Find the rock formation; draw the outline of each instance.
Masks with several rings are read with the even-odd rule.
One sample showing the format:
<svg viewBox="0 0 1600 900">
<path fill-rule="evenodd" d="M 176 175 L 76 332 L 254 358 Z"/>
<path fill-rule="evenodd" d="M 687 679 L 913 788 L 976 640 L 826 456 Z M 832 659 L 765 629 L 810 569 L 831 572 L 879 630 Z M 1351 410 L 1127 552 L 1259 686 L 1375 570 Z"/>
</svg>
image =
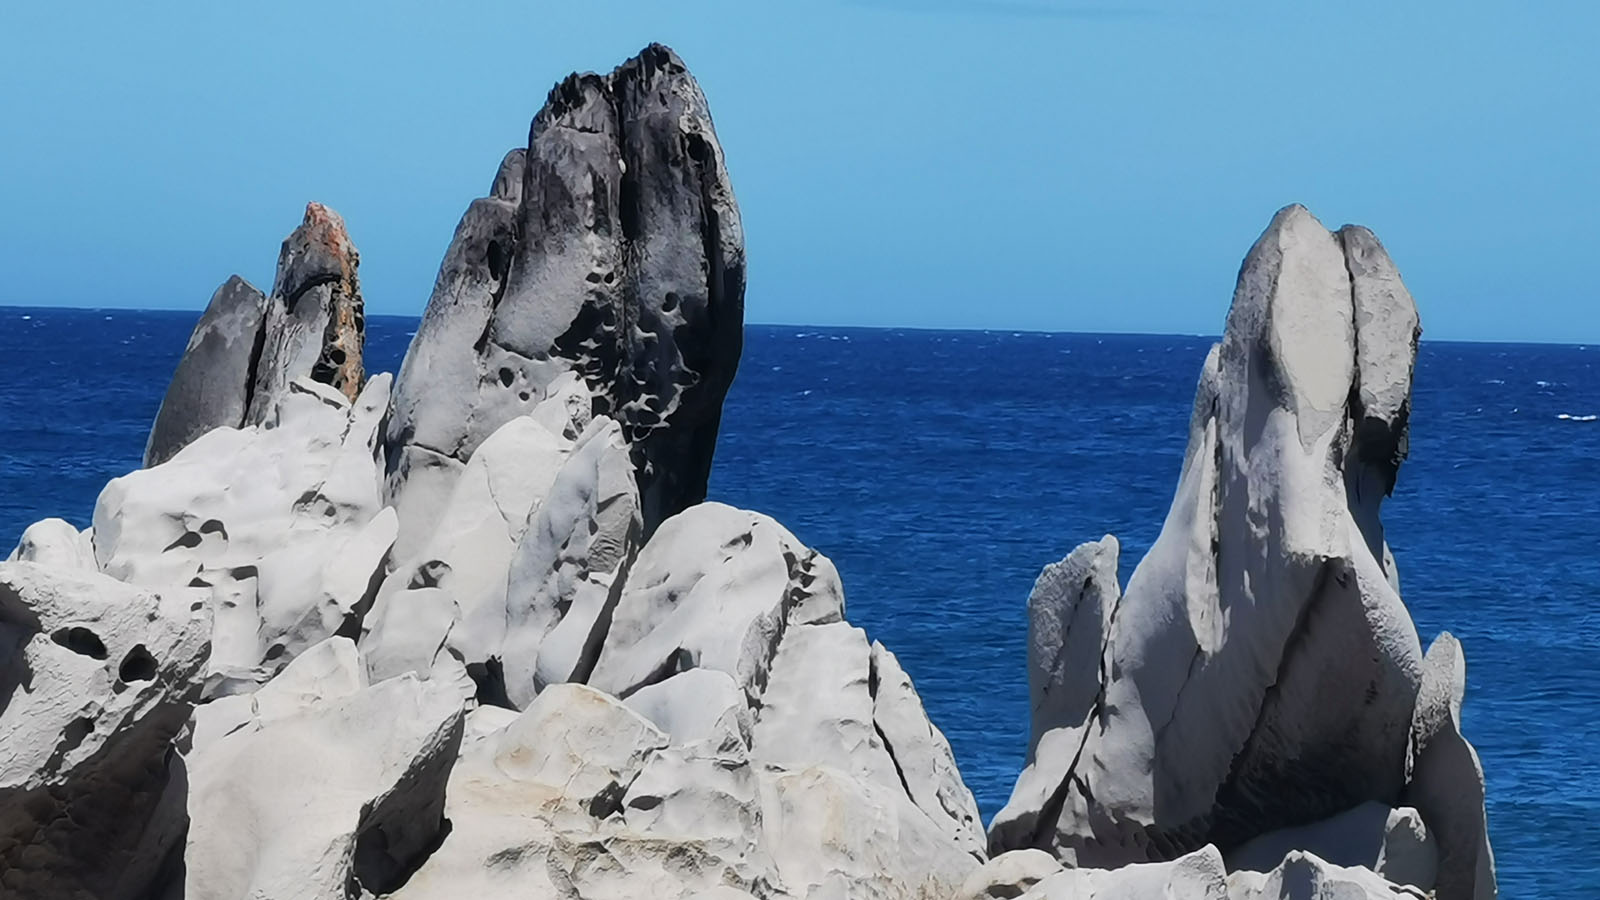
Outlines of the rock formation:
<svg viewBox="0 0 1600 900">
<path fill-rule="evenodd" d="M 193 332 L 156 417 L 144 455 L 146 468 L 166 461 L 203 434 L 220 427 L 236 428 L 265 421 L 293 380 L 302 377 L 331 386 L 353 402 L 363 383 L 364 309 L 357 276 L 359 257 L 337 212 L 313 202 L 307 206 L 303 223 L 282 244 L 274 287 L 270 298 L 235 274 L 217 290 Z"/>
<path fill-rule="evenodd" d="M 364 383 L 362 354 L 365 328 L 364 308 L 357 275 L 359 256 L 339 215 L 318 202 L 306 206 L 304 222 L 282 243 L 274 285 L 266 305 L 265 332 L 245 421 L 254 424 L 265 420 L 294 379 L 305 377 L 331 387 L 353 401 Z"/>
<path fill-rule="evenodd" d="M 148 467 L 108 483 L 85 533 L 58 519 L 32 525 L 0 572 L 0 612 L 11 651 L 11 691 L 1 708 L 0 795 L 22 798 L 0 809 L 0 885 L 38 897 L 458 897 L 469 891 L 573 897 L 950 897 L 985 856 L 983 827 L 950 751 L 893 654 L 844 620 L 843 588 L 831 563 L 769 517 L 703 500 L 723 397 L 740 353 L 744 254 L 737 213 L 703 97 L 675 54 L 653 46 L 609 76 L 575 76 L 559 85 L 490 193 L 468 209 L 391 401 L 389 376 L 363 377 L 357 257 L 337 216 L 316 204 L 284 245 L 269 297 L 230 281 L 201 320 L 152 434 Z"/>
<path fill-rule="evenodd" d="M 1441 900 L 1494 894 L 1481 806 L 1481 780 L 1455 727 L 1461 684 L 1450 675 L 1450 641 L 1426 675 L 1416 631 L 1400 599 L 1378 512 L 1406 453 L 1411 379 L 1419 331 L 1415 309 L 1393 265 L 1371 232 L 1352 226 L 1331 235 L 1301 206 L 1282 209 L 1245 259 L 1224 335 L 1202 368 L 1179 487 L 1161 534 L 1122 592 L 1117 591 L 1115 541 L 1085 545 L 1041 576 L 1030 601 L 1030 677 L 1034 719 L 1027 767 L 990 831 L 991 852 L 1039 847 L 1079 866 L 1117 866 L 1174 859 L 1210 844 L 1243 858 L 1316 848 L 1334 856 L 1348 849 L 1353 811 L 1375 804 L 1381 813 L 1411 797 L 1421 815 L 1423 858 L 1439 846 L 1438 885 Z M 1450 800 L 1426 785 L 1428 772 L 1444 770 L 1458 792 Z M 1427 880 L 1427 861 L 1406 868 L 1407 876 Z M 1342 815 L 1344 826 L 1306 827 Z M 1385 816 L 1364 832 L 1382 838 Z"/>
<path fill-rule="evenodd" d="M 249 407 L 263 338 L 267 298 L 251 284 L 235 274 L 217 290 L 195 328 L 166 393 L 149 436 L 143 463 L 148 467 L 165 462 L 185 446 L 216 427 L 240 427 Z"/>
<path fill-rule="evenodd" d="M 208 615 L 192 589 L 150 593 L 96 572 L 17 561 L 0 564 L 0 897 L 140 898 L 185 830 L 183 762 L 171 747 L 198 697 L 209 648 Z"/>
<path fill-rule="evenodd" d="M 537 407 L 561 372 L 578 371 L 592 395 L 593 413 L 616 420 L 632 450 L 646 535 L 674 514 L 704 498 L 721 408 L 741 352 L 745 272 L 741 221 L 703 94 L 678 56 L 657 44 L 606 76 L 574 75 L 557 86 L 531 126 L 528 147 L 507 154 L 487 198 L 473 202 L 460 222 L 396 385 L 387 441 L 390 469 L 385 496 L 400 514 L 399 555 L 415 553 L 472 455 L 502 424 Z"/>
<path fill-rule="evenodd" d="M 94 510 L 93 547 L 99 570 L 127 582 L 156 589 L 180 586 L 206 589 L 213 619 L 208 696 L 260 684 L 304 650 L 335 633 L 357 634 L 396 533 L 394 513 L 380 506 L 379 431 L 388 396 L 388 375 L 371 378 L 354 405 L 332 387 L 306 378 L 290 383 L 265 423 L 241 428 L 220 428 L 206 434 L 165 463 L 112 480 L 102 492 Z"/>
<path fill-rule="evenodd" d="M 740 353 L 744 256 L 738 218 L 703 96 L 675 54 L 655 45 L 610 75 L 567 78 L 458 229 L 398 383 L 363 374 L 357 257 L 337 216 L 314 203 L 284 246 L 270 297 L 230 281 L 200 321 L 152 434 L 146 467 L 107 484 L 84 533 L 56 518 L 32 525 L 0 570 L 0 895 L 36 898 L 661 898 L 665 900 L 931 900 L 998 897 L 1198 900 L 1401 896 L 1434 889 L 1443 900 L 1494 896 L 1479 768 L 1458 727 L 1465 667 L 1454 639 L 1442 636 L 1424 660 L 1399 595 L 1377 512 L 1404 456 L 1416 319 L 1407 294 L 1375 238 L 1354 228 L 1330 236 L 1301 208 L 1284 210 L 1247 259 L 1225 338 L 1203 372 L 1179 493 L 1161 538 L 1122 593 L 1114 537 L 1081 547 L 1041 576 L 1030 601 L 1028 770 L 987 836 L 951 751 L 894 654 L 846 620 L 843 586 L 833 564 L 769 516 L 703 500 L 721 406 Z"/>
</svg>

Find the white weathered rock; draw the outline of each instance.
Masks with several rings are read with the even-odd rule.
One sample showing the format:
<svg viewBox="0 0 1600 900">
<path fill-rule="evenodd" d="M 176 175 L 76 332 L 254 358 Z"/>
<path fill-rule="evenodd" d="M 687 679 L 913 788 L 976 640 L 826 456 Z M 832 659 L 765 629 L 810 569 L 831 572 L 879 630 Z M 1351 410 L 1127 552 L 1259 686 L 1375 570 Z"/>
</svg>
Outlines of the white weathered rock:
<svg viewBox="0 0 1600 900">
<path fill-rule="evenodd" d="M 381 568 L 394 532 L 393 516 L 380 517 L 377 432 L 387 403 L 388 375 L 375 376 L 353 406 L 330 386 L 306 380 L 293 382 L 268 423 L 243 429 L 220 428 L 203 435 L 165 463 L 110 481 L 95 506 L 94 548 L 100 569 L 116 578 L 148 587 L 201 586 L 211 588 L 214 628 L 211 670 L 217 692 L 251 688 L 292 659 L 294 654 L 350 625 L 370 600 L 372 579 Z"/>
<path fill-rule="evenodd" d="M 1047 730 L 1081 725 L 1092 709 L 1100 693 L 1100 669 L 1105 637 L 1120 594 L 1117 571 L 1120 548 L 1114 536 L 1107 535 L 1100 541 L 1079 545 L 1062 562 L 1045 567 L 1037 580 L 1028 601 L 1029 617 L 1028 673 L 1032 727 L 1026 760 L 1032 764 L 1038 741 Z"/>
<path fill-rule="evenodd" d="M 829 766 L 860 779 L 898 788 L 902 780 L 875 725 L 871 651 L 864 632 L 843 621 L 824 625 L 797 625 L 782 636 L 754 727 L 752 743 L 755 758 L 767 765 L 784 769 L 801 769 L 811 766 Z"/>
<path fill-rule="evenodd" d="M 542 502 L 588 420 L 573 421 L 568 415 L 567 394 L 584 390 L 575 375 L 560 381 L 561 390 L 534 411 L 548 414 L 520 416 L 507 422 L 484 442 L 462 473 L 449 500 L 434 523 L 434 530 L 417 555 L 398 566 L 386 582 L 382 593 L 415 586 L 438 587 L 447 591 L 459 606 L 459 619 L 450 642 L 469 662 L 481 662 L 497 654 L 505 633 L 507 574 L 514 551 L 528 523 L 529 514 Z"/>
<path fill-rule="evenodd" d="M 1113 870 L 1093 869 L 1068 869 L 1040 881 L 1022 897 L 1032 900 L 1145 900 L 1158 897 L 1167 900 L 1229 900 L 1226 871 L 1220 854 L 1214 846 L 1208 845 L 1172 861 L 1127 865 Z"/>
<path fill-rule="evenodd" d="M 951 749 L 943 734 L 932 724 L 910 679 L 894 655 L 878 642 L 873 642 L 871 657 L 874 726 L 895 764 L 902 783 L 913 802 L 966 852 L 981 860 L 985 856 L 986 840 L 976 800 L 961 778 Z"/>
<path fill-rule="evenodd" d="M 589 683 L 621 696 L 678 672 L 699 666 L 729 673 L 752 698 L 761 694 L 779 641 L 793 613 L 811 622 L 839 621 L 844 607 L 834 568 L 769 517 L 716 503 L 703 503 L 666 521 L 640 552 L 629 573 L 612 618 L 610 629 Z"/>
<path fill-rule="evenodd" d="M 597 661 L 632 559 L 637 555 L 642 538 L 642 522 L 632 463 L 619 424 L 600 416 L 585 429 L 543 499 L 529 519 L 509 566 L 505 615 L 506 635 L 501 653 L 507 696 L 514 705 L 524 708 L 544 684 L 587 680 Z"/>
<path fill-rule="evenodd" d="M 1236 872 L 1228 877 L 1226 897 L 1230 900 L 1393 900 L 1397 898 L 1416 900 L 1422 895 L 1416 889 L 1393 884 L 1364 868 L 1346 868 L 1328 863 L 1312 854 L 1295 850 L 1272 872 L 1264 874 L 1246 871 Z"/>
<path fill-rule="evenodd" d="M 406 675 L 368 686 L 352 643 L 338 636 L 308 651 L 253 696 L 223 698 L 222 702 L 251 705 L 241 724 L 209 730 L 203 743 L 198 736 L 191 758 L 190 829 L 185 854 L 185 897 L 344 898 L 354 889 L 381 894 L 398 888 L 433 847 L 444 825 L 445 786 L 461 742 L 463 724 L 459 697 L 444 686 Z"/>
<path fill-rule="evenodd" d="M 167 852 L 183 835 L 183 767 L 169 747 L 198 697 L 208 649 L 209 620 L 195 591 L 150 592 L 90 571 L 49 569 L 31 562 L 0 563 L 0 894 L 19 897 L 142 898 Z"/>
<path fill-rule="evenodd" d="M 964 881 L 956 900 L 1007 900 L 1021 896 L 1041 881 L 1063 871 L 1063 866 L 1055 856 L 1042 850 L 1031 848 L 1006 852 L 991 859 L 975 870 Z"/>
<path fill-rule="evenodd" d="M 1234 846 L 1262 833 L 1327 817 L 1368 800 L 1394 805 L 1403 782 L 1405 745 L 1422 659 L 1414 628 L 1384 569 L 1381 539 L 1363 531 L 1383 493 L 1349 486 L 1391 479 L 1406 424 L 1395 399 L 1408 395 L 1414 333 L 1390 327 L 1411 304 L 1396 276 L 1352 283 L 1345 241 L 1329 233 L 1300 206 L 1281 211 L 1245 260 L 1222 342 L 1207 359 L 1198 387 L 1182 476 L 1162 533 L 1127 585 L 1109 630 L 1101 696 L 1080 726 L 1059 728 L 1047 761 L 1043 750 L 1053 722 L 1042 723 L 1035 768 L 991 828 L 991 850 L 1044 847 L 1086 866 L 1172 858 L 1207 843 Z M 1350 407 L 1357 384 L 1375 397 L 1372 409 Z M 1373 240 L 1360 251 L 1375 272 L 1380 251 Z M 1367 474 L 1350 475 L 1356 459 Z"/>
<path fill-rule="evenodd" d="M 445 841 L 396 896 L 397 900 L 497 895 L 506 891 L 549 897 L 691 897 L 722 886 L 749 889 L 760 875 L 739 858 L 717 856 L 723 838 L 753 842 L 758 833 L 751 822 L 757 797 L 749 767 L 734 765 L 728 777 L 696 793 L 699 784 L 682 768 L 687 760 L 680 750 L 670 754 L 668 737 L 614 697 L 578 684 L 551 685 L 503 731 L 484 737 L 464 752 L 451 777 L 446 814 L 454 826 Z M 715 833 L 695 835 L 697 826 Z"/>
<path fill-rule="evenodd" d="M 453 493 L 417 554 L 402 563 L 386 578 L 367 624 L 363 648 L 372 658 L 410 659 L 424 675 L 440 648 L 465 664 L 488 696 L 526 706 L 543 682 L 536 676 L 547 636 L 557 638 L 546 659 L 550 682 L 582 679 L 598 652 L 617 574 L 636 551 L 637 510 L 626 447 L 615 424 L 605 417 L 590 419 L 588 394 L 576 374 L 568 373 L 551 384 L 551 395 L 528 415 L 510 420 L 483 443 L 454 483 Z M 401 634 L 413 634 L 424 621 L 429 638 L 391 648 L 385 644 Z M 434 634 L 444 643 L 428 646 Z"/>
<path fill-rule="evenodd" d="M 1487 832 L 1483 774 L 1476 752 L 1459 730 L 1466 682 L 1465 659 L 1459 642 L 1447 631 L 1436 638 L 1426 656 L 1412 727 L 1409 772 L 1404 801 L 1417 808 L 1438 846 L 1439 860 L 1436 893 L 1439 900 L 1490 900 L 1498 894 L 1493 855 Z"/>
<path fill-rule="evenodd" d="M 1229 871 L 1246 870 L 1265 873 L 1275 869 L 1294 851 L 1305 851 L 1335 866 L 1367 868 L 1391 883 L 1432 891 L 1438 873 L 1438 849 L 1417 811 L 1409 808 L 1394 809 L 1371 801 L 1325 821 L 1264 834 L 1225 854 Z"/>
<path fill-rule="evenodd" d="M 954 896 L 979 861 L 962 851 L 938 825 L 912 803 L 901 786 L 888 787 L 875 780 L 857 778 L 832 767 L 816 766 L 795 770 L 768 770 L 761 773 L 763 837 L 786 890 L 796 897 L 881 898 L 899 900 Z"/>
<path fill-rule="evenodd" d="M 35 563 L 57 571 L 97 571 L 91 531 L 80 532 L 69 523 L 59 518 L 47 518 L 31 525 L 25 530 L 7 561 L 21 561 Z"/>
<path fill-rule="evenodd" d="M 624 701 L 627 706 L 650 721 L 678 746 L 699 744 L 718 750 L 749 746 L 754 717 L 745 694 L 729 674 L 715 670 L 696 668 L 678 674 L 661 682 L 640 688 Z"/>
<path fill-rule="evenodd" d="M 925 717 L 909 681 L 890 654 L 869 648 L 864 633 L 844 622 L 793 625 L 782 636 L 752 733 L 751 758 L 763 766 L 763 819 L 769 850 L 788 889 L 800 896 L 832 891 L 848 897 L 916 897 L 921 890 L 949 896 L 984 855 L 975 802 L 956 771 L 944 739 Z"/>
<path fill-rule="evenodd" d="M 1423 895 L 1415 889 L 1393 885 L 1366 869 L 1337 867 L 1307 853 L 1295 851 L 1277 867 L 1266 873 L 1244 871 L 1227 874 L 1216 846 L 1208 845 L 1172 861 L 1128 865 L 1115 869 L 1067 869 L 1042 879 L 1021 896 L 1027 900 L 1208 900 L 1391 900 L 1402 897 L 1418 900 Z"/>
</svg>

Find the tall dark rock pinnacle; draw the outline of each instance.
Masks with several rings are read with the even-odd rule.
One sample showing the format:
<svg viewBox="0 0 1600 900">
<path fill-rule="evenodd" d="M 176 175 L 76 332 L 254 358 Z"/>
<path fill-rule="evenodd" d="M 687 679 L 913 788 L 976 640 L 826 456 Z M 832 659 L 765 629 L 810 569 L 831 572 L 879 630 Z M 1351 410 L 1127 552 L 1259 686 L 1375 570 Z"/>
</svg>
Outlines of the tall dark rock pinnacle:
<svg viewBox="0 0 1600 900">
<path fill-rule="evenodd" d="M 532 123 L 528 147 L 507 153 L 488 196 L 472 203 L 457 228 L 420 326 L 397 381 L 387 439 L 387 495 L 401 516 L 400 556 L 413 547 L 476 448 L 502 424 L 533 409 L 562 372 L 578 371 L 592 396 L 593 412 L 617 419 L 633 449 L 646 531 L 705 496 L 722 405 L 741 353 L 745 267 L 742 227 L 705 98 L 684 64 L 670 49 L 655 44 L 608 75 L 574 74 L 557 85 Z"/>
</svg>

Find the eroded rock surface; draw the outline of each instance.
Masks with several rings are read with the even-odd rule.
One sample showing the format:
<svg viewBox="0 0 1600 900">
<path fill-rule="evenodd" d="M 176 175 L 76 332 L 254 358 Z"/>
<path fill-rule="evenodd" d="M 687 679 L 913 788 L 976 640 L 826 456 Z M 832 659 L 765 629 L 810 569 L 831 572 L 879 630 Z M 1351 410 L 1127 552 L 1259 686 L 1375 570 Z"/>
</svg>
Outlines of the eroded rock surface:
<svg viewBox="0 0 1600 900">
<path fill-rule="evenodd" d="M 741 353 L 745 254 L 739 216 L 704 96 L 680 59 L 658 44 L 607 75 L 574 75 L 557 86 L 532 124 L 528 148 L 507 154 L 489 196 L 472 204 L 459 226 L 397 383 L 387 442 L 390 462 L 387 496 L 401 513 L 401 554 L 414 551 L 412 528 L 438 513 L 453 481 L 479 446 L 504 423 L 541 403 L 558 374 L 581 373 L 592 395 L 594 413 L 617 420 L 633 451 L 646 534 L 672 515 L 704 498 L 723 401 Z"/>
<path fill-rule="evenodd" d="M 1456 642 L 1444 635 L 1423 662 L 1377 514 L 1404 456 L 1417 315 L 1383 248 L 1362 228 L 1330 234 L 1297 206 L 1282 211 L 1246 261 L 1225 336 L 1203 369 L 1179 490 L 1161 537 L 1122 592 L 1114 537 L 1082 546 L 1041 576 L 1030 599 L 1028 767 L 988 836 L 950 750 L 896 656 L 848 621 L 836 567 L 769 516 L 703 500 L 722 403 L 740 353 L 744 264 L 739 218 L 704 98 L 676 55 L 656 45 L 610 74 L 565 79 L 458 228 L 392 398 L 387 375 L 364 380 L 358 257 L 337 215 L 315 204 L 283 247 L 269 298 L 230 282 L 201 320 L 152 436 L 149 467 L 108 484 L 86 532 L 58 519 L 31 526 L 0 571 L 0 886 L 20 896 L 321 898 L 511 896 L 726 900 L 1169 897 L 1173 900 L 1396 896 L 1436 887 L 1441 900 L 1493 896 L 1480 771 L 1459 729 L 1464 670 Z"/>
<path fill-rule="evenodd" d="M 1476 751 L 1460 732 L 1461 706 L 1465 693 L 1466 671 L 1464 654 L 1458 641 L 1447 631 L 1437 637 L 1425 656 L 1423 675 L 1413 721 L 1408 782 L 1404 792 L 1405 801 L 1419 810 L 1439 848 L 1437 895 L 1440 900 L 1489 900 L 1497 895 L 1497 882 L 1487 829 L 1483 774 Z"/>
<path fill-rule="evenodd" d="M 245 423 L 260 423 L 272 414 L 280 397 L 294 380 L 304 378 L 328 385 L 353 402 L 365 382 L 362 356 L 365 326 L 364 307 L 357 274 L 359 256 L 338 213 L 321 204 L 309 203 L 302 224 L 282 243 L 273 289 L 266 302 L 264 335 Z"/>
<path fill-rule="evenodd" d="M 196 701 L 209 647 L 209 617 L 193 591 L 150 592 L 96 573 L 56 569 L 29 562 L 0 563 L 0 895 L 20 897 L 140 898 L 185 829 L 183 764 L 171 746 Z"/>
<path fill-rule="evenodd" d="M 376 894 L 398 889 L 424 860 L 444 831 L 445 785 L 462 740 L 463 714 L 459 698 L 446 687 L 405 675 L 368 685 L 351 642 L 337 636 L 310 650 L 254 695 L 224 698 L 236 720 L 215 723 L 194 745 L 188 806 L 191 823 L 184 855 L 186 897 L 326 898 L 352 896 L 355 889 Z"/>
<path fill-rule="evenodd" d="M 1415 308 L 1390 259 L 1370 231 L 1352 226 L 1330 234 L 1301 206 L 1282 209 L 1245 259 L 1225 331 L 1202 368 L 1178 490 L 1160 536 L 1118 597 L 1114 540 L 1085 545 L 1041 576 L 1030 604 L 1030 674 L 1034 719 L 1029 764 L 990 830 L 990 851 L 1040 847 L 1082 867 L 1173 860 L 1211 843 L 1259 868 L 1273 868 L 1291 851 L 1315 848 L 1397 879 L 1433 882 L 1431 834 L 1447 832 L 1419 802 L 1420 815 L 1395 811 L 1408 789 L 1408 749 L 1420 744 L 1417 733 L 1449 735 L 1451 728 L 1412 724 L 1424 675 L 1417 634 L 1401 599 L 1378 513 L 1406 453 L 1411 385 L 1419 330 Z M 1451 810 L 1463 833 L 1481 835 L 1481 792 L 1477 814 Z M 1450 894 L 1446 840 L 1438 838 L 1440 897 Z M 1469 789 L 1482 779 L 1452 762 L 1450 779 Z M 1483 855 L 1464 848 L 1466 867 Z M 1394 854 L 1379 853 L 1392 836 Z"/>
<path fill-rule="evenodd" d="M 272 294 L 266 295 L 237 275 L 217 289 L 190 338 L 151 429 L 144 456 L 145 467 L 159 465 L 211 430 L 260 424 L 274 415 L 279 401 L 296 379 L 304 378 L 330 386 L 353 402 L 363 385 L 364 308 L 357 273 L 359 256 L 338 214 L 319 203 L 308 203 L 303 222 L 282 244 Z"/>
<path fill-rule="evenodd" d="M 260 683 L 304 649 L 339 631 L 357 629 L 396 532 L 395 516 L 381 507 L 378 431 L 387 403 L 388 375 L 374 377 L 353 405 L 330 386 L 302 378 L 289 384 L 269 420 L 255 427 L 213 429 L 163 464 L 112 480 L 100 495 L 94 513 L 93 551 L 101 571 L 124 581 L 153 588 L 199 587 L 208 589 L 214 618 L 210 671 L 215 689 L 223 693 Z"/>
<path fill-rule="evenodd" d="M 234 276 L 217 289 L 196 326 L 171 381 L 153 425 L 143 458 L 146 467 L 161 464 L 204 433 L 218 427 L 238 427 L 244 422 L 255 385 L 255 375 L 264 340 L 267 297 L 240 276 Z"/>
</svg>

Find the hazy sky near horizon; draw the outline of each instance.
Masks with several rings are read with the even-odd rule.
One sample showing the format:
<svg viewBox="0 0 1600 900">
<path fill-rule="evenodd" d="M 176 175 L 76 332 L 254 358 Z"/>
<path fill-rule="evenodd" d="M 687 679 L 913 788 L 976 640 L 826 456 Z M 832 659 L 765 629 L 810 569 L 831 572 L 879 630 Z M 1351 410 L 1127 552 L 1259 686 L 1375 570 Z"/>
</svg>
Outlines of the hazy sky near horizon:
<svg viewBox="0 0 1600 900">
<path fill-rule="evenodd" d="M 289 3 L 4 4 L 0 31 L 0 304 L 200 309 L 231 272 L 269 289 L 279 244 L 312 199 L 340 210 L 362 254 L 361 276 L 370 313 L 420 314 L 461 211 L 487 189 L 503 152 L 521 144 L 550 86 L 572 70 L 608 70 L 652 40 L 673 45 L 707 93 L 742 210 L 749 257 L 749 322 L 1211 334 L 1219 331 L 1242 256 L 1279 206 L 1301 201 L 1332 228 L 1349 221 L 1372 226 L 1400 265 L 1432 339 L 1600 341 L 1600 292 L 1593 273 L 1600 199 L 1600 4 L 1455 2 L 1291 4 L 1266 0 L 1100 0 L 1088 6 L 1048 0 L 821 0 L 817 2 Z"/>
</svg>

